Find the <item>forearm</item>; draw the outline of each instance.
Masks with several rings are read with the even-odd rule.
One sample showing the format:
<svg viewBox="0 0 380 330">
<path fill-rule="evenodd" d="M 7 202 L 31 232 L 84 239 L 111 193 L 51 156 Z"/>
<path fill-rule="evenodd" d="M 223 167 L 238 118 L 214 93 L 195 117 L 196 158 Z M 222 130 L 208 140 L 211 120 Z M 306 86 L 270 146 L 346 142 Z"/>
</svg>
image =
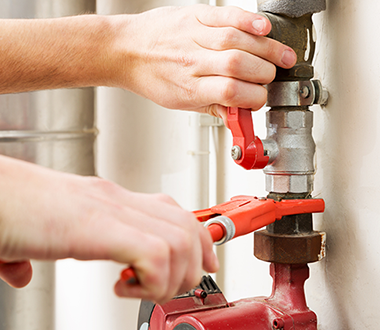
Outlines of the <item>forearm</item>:
<svg viewBox="0 0 380 330">
<path fill-rule="evenodd" d="M 52 19 L 0 20 L 0 93 L 10 93 L 45 89 L 79 87 L 106 85 L 114 85 L 115 58 L 112 52 L 112 46 L 114 42 L 115 21 L 104 16 L 90 15 Z"/>
</svg>

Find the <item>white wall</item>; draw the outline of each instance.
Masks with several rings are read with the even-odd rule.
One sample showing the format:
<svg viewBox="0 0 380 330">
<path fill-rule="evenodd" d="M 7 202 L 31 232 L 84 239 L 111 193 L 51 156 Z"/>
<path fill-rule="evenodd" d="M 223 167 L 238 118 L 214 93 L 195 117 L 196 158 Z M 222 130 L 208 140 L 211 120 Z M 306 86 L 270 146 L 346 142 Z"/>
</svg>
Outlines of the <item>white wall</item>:
<svg viewBox="0 0 380 330">
<path fill-rule="evenodd" d="M 380 43 L 377 36 L 380 32 L 380 2 L 376 0 L 328 0 L 327 12 L 315 15 L 318 37 L 318 49 L 315 62 L 317 75 L 328 88 L 331 94 L 329 105 L 325 108 L 315 107 L 315 119 L 314 132 L 317 145 L 317 168 L 315 196 L 323 197 L 328 205 L 324 216 L 316 216 L 316 227 L 328 233 L 327 257 L 324 261 L 311 265 L 311 277 L 306 284 L 308 305 L 318 314 L 320 329 L 375 329 L 380 321 L 379 304 L 380 249 L 378 212 L 380 207 L 380 176 L 377 171 L 379 160 L 380 141 L 377 137 L 380 123 L 377 113 L 380 109 L 380 65 L 378 59 L 380 55 Z M 99 124 L 101 131 L 99 149 L 99 170 L 102 175 L 114 180 L 131 189 L 150 192 L 161 191 L 171 194 L 186 208 L 190 197 L 185 194 L 189 184 L 187 180 L 187 114 L 162 109 L 125 91 L 100 89 Z M 255 259 L 252 254 L 252 235 L 228 244 L 218 252 L 222 262 L 222 271 L 216 276 L 230 301 L 242 297 L 269 294 L 271 283 L 268 273 L 268 265 Z M 223 128 L 213 130 L 218 135 L 216 162 L 212 163 L 212 173 L 218 173 L 218 178 L 212 194 L 219 203 L 237 194 L 265 195 L 262 171 L 248 172 L 239 168 L 229 159 L 230 133 Z M 265 136 L 265 120 L 262 111 L 255 116 L 255 128 L 259 136 Z M 254 9 L 255 0 L 230 0 L 223 3 Z M 134 329 L 135 324 L 125 325 L 119 328 Z M 119 5 L 125 2 L 113 0 Z"/>
<path fill-rule="evenodd" d="M 318 172 L 316 178 L 316 193 L 321 195 L 327 202 L 327 211 L 317 225 L 328 233 L 328 246 L 327 257 L 325 261 L 312 267 L 312 275 L 307 288 L 310 305 L 318 312 L 321 329 L 365 329 L 376 328 L 380 321 L 379 305 L 380 249 L 379 237 L 380 227 L 379 221 L 380 175 L 377 170 L 380 158 L 380 141 L 378 137 L 380 130 L 380 95 L 378 91 L 380 87 L 380 43 L 378 37 L 380 26 L 378 15 L 380 11 L 380 2 L 376 0 L 363 0 L 359 1 L 347 0 L 329 1 L 326 12 L 317 16 L 316 21 L 319 38 L 319 50 L 317 54 L 316 66 L 318 75 L 330 90 L 331 98 L 328 107 L 322 110 L 316 109 L 315 137 L 317 143 L 318 163 Z"/>
</svg>

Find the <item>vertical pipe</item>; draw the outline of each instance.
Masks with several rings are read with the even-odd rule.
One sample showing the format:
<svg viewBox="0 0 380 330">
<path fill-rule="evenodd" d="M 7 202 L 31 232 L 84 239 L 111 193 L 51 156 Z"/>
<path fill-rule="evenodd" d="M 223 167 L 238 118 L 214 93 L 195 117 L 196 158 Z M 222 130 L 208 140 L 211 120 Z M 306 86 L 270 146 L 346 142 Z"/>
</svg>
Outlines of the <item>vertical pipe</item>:
<svg viewBox="0 0 380 330">
<path fill-rule="evenodd" d="M 57 170 L 86 175 L 94 175 L 94 158 L 93 147 L 96 131 L 94 127 L 94 93 L 92 88 L 80 89 L 44 91 L 0 96 L 0 154 L 28 161 Z M 32 281 L 26 288 L 18 290 L 11 288 L 4 283 L 0 283 L 0 330 L 53 330 L 55 326 L 55 264 L 48 262 L 33 262 L 34 274 Z M 35 18 L 54 17 L 77 14 L 95 10 L 95 0 L 57 0 L 53 1 L 37 0 L 1 0 L 1 18 Z"/>
<path fill-rule="evenodd" d="M 209 126 L 201 120 L 207 115 L 196 113 L 190 114 L 190 148 L 189 153 L 191 158 L 190 173 L 191 182 L 190 183 L 189 196 L 192 209 L 203 209 L 209 207 L 209 153 L 210 155 L 209 146 Z"/>
</svg>

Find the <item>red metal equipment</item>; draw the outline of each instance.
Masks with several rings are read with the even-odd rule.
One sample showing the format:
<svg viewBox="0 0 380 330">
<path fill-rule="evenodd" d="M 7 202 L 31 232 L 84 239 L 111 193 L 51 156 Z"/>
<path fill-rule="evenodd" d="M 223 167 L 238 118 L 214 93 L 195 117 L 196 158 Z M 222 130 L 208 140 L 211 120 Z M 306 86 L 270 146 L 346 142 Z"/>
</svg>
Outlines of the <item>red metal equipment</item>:
<svg viewBox="0 0 380 330">
<path fill-rule="evenodd" d="M 138 329 L 161 330 L 251 330 L 271 330 L 275 329 L 294 330 L 317 330 L 317 319 L 315 313 L 307 308 L 304 292 L 304 282 L 309 276 L 309 270 L 307 265 L 271 264 L 270 273 L 273 279 L 272 293 L 270 297 L 260 297 L 243 299 L 229 304 L 225 298 L 211 278 L 205 277 L 198 289 L 204 292 L 203 296 L 197 296 L 195 291 L 171 301 L 164 305 L 152 305 L 149 310 L 140 314 Z"/>
</svg>

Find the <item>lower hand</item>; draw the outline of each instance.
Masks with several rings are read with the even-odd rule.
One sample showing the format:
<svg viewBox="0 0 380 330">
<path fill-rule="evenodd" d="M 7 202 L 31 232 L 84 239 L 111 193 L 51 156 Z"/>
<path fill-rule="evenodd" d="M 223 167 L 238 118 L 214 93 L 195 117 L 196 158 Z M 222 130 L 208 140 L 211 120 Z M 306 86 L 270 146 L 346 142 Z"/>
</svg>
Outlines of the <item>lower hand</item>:
<svg viewBox="0 0 380 330">
<path fill-rule="evenodd" d="M 118 295 L 148 299 L 161 303 L 165 302 L 175 295 L 189 290 L 200 282 L 203 269 L 209 272 L 216 272 L 218 264 L 212 249 L 212 240 L 207 230 L 198 222 L 193 214 L 182 209 L 169 197 L 164 195 L 149 195 L 130 192 L 115 184 L 98 178 L 79 176 L 57 172 L 24 162 L 0 156 L 0 259 L 9 263 L 0 265 L 0 277 L 12 286 L 21 287 L 27 284 L 32 274 L 29 259 L 50 260 L 73 258 L 80 260 L 111 260 L 132 266 L 137 273 L 140 281 L 140 286 L 130 286 L 120 282 L 116 283 L 115 290 Z"/>
</svg>

